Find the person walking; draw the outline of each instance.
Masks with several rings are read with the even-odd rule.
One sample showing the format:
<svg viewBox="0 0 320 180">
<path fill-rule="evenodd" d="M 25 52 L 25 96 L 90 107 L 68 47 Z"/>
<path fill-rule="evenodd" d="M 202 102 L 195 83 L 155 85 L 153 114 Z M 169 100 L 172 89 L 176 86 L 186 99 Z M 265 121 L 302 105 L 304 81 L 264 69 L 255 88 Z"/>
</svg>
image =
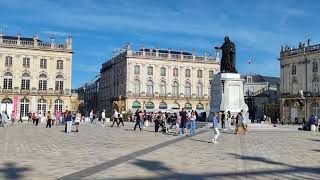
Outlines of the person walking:
<svg viewBox="0 0 320 180">
<path fill-rule="evenodd" d="M 2 125 L 4 128 L 8 127 L 7 123 L 8 123 L 9 118 L 6 112 L 7 111 L 2 111 L 1 118 L 2 121 Z"/>
<path fill-rule="evenodd" d="M 52 116 L 49 110 L 47 113 L 47 123 L 46 128 L 49 128 L 47 127 L 51 128 L 52 122 Z"/>
<path fill-rule="evenodd" d="M 62 116 L 60 111 L 57 111 L 55 114 L 56 122 L 56 126 L 59 126 L 62 122 Z"/>
<path fill-rule="evenodd" d="M 101 116 L 102 126 L 105 127 L 106 118 L 105 111 L 104 109 L 103 112 L 102 111 Z"/>
<path fill-rule="evenodd" d="M 187 113 L 183 107 L 182 110 L 180 113 L 181 118 L 180 127 L 180 134 L 184 134 L 186 131 L 186 127 L 187 117 Z"/>
<path fill-rule="evenodd" d="M 28 117 L 28 126 L 31 121 L 32 118 L 32 114 L 29 110 Z"/>
<path fill-rule="evenodd" d="M 219 124 L 219 120 L 218 113 L 214 113 L 213 119 L 213 123 L 214 135 L 212 141 L 214 144 L 218 144 L 218 141 L 217 140 L 220 135 L 219 129 L 218 128 Z"/>
<path fill-rule="evenodd" d="M 142 112 L 143 111 L 141 111 L 138 109 L 135 114 L 135 122 L 134 131 L 135 131 L 137 126 L 139 126 L 140 132 L 142 130 L 140 124 L 141 118 L 140 120 Z"/>
<path fill-rule="evenodd" d="M 196 118 L 196 114 L 193 110 L 191 113 L 190 120 L 190 127 L 191 125 L 190 130 L 190 135 L 194 135 L 196 131 L 196 121 L 195 123 L 197 116 Z"/>
<path fill-rule="evenodd" d="M 156 115 L 156 119 L 154 120 L 155 126 L 155 132 L 157 133 L 159 129 L 160 125 L 161 118 L 161 114 L 157 113 Z"/>
<path fill-rule="evenodd" d="M 248 130 L 246 120 L 246 118 L 243 110 L 241 110 L 240 115 L 241 125 L 243 129 L 243 135 L 244 133 L 245 135 Z"/>
<path fill-rule="evenodd" d="M 224 112 L 222 112 L 221 117 L 221 124 L 223 132 L 225 129 L 226 131 L 225 124 L 226 120 L 226 116 Z"/>
<path fill-rule="evenodd" d="M 20 112 L 20 115 L 18 123 L 22 123 L 22 114 Z"/>
<path fill-rule="evenodd" d="M 117 125 L 119 128 L 119 126 L 121 122 L 124 127 L 123 117 L 123 113 L 121 111 L 118 115 L 118 120 L 119 120 Z"/>
<path fill-rule="evenodd" d="M 76 132 L 79 132 L 79 130 L 78 130 L 81 118 L 81 114 L 82 113 L 78 112 L 76 114 L 75 120 Z"/>
<path fill-rule="evenodd" d="M 13 112 L 15 111 L 12 111 L 11 118 L 11 126 L 14 126 L 15 121 L 16 117 L 15 113 Z"/>
<path fill-rule="evenodd" d="M 119 114 L 117 110 L 115 109 L 114 108 L 113 120 L 113 124 L 110 126 L 113 127 L 115 123 L 116 123 L 119 128 L 118 123 L 118 118 Z"/>
<path fill-rule="evenodd" d="M 67 130 L 64 132 L 69 133 L 71 132 L 72 122 L 72 116 L 71 111 L 68 111 L 68 113 L 66 119 L 66 126 L 65 130 Z"/>
<path fill-rule="evenodd" d="M 231 130 L 231 113 L 229 110 L 227 113 L 226 122 L 228 127 L 227 128 L 228 132 L 232 131 Z"/>
<path fill-rule="evenodd" d="M 89 115 L 90 121 L 90 123 L 93 123 L 94 119 L 94 113 L 92 109 Z"/>
</svg>

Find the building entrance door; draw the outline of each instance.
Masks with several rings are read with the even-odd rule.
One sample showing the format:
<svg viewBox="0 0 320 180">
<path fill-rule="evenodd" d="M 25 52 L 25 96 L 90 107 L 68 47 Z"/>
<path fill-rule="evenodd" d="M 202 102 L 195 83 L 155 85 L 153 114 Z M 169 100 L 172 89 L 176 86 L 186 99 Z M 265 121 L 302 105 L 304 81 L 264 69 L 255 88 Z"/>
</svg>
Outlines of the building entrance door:
<svg viewBox="0 0 320 180">
<path fill-rule="evenodd" d="M 297 117 L 298 119 L 298 112 L 297 108 L 291 108 L 291 123 L 296 123 L 295 120 Z"/>
</svg>

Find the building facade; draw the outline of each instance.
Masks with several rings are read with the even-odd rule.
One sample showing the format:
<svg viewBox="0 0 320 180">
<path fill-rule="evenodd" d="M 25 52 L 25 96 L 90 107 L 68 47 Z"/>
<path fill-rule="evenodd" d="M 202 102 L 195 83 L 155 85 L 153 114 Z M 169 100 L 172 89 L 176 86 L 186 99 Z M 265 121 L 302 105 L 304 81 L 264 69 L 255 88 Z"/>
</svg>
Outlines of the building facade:
<svg viewBox="0 0 320 180">
<path fill-rule="evenodd" d="M 250 75 L 243 75 L 241 79 L 244 79 L 244 91 L 246 104 L 248 105 L 249 111 L 249 119 L 253 122 L 260 122 L 263 118 L 264 115 L 271 117 L 272 122 L 276 122 L 280 115 L 279 113 L 280 109 L 279 105 L 280 91 L 280 77 L 273 77 L 258 75 L 248 74 Z"/>
<path fill-rule="evenodd" d="M 65 44 L 55 44 L 53 36 L 51 42 L 47 43 L 42 41 L 36 37 L 31 38 L 21 37 L 20 35 L 14 36 L 6 36 L 1 33 L 0 36 L 0 70 L 1 74 L 0 95 L 1 106 L 0 107 L 0 111 L 7 111 L 9 117 L 13 112 L 17 116 L 26 119 L 29 112 L 40 112 L 44 117 L 49 109 L 51 112 L 77 109 L 77 95 L 71 93 L 72 67 L 72 38 L 68 37 Z"/>
<path fill-rule="evenodd" d="M 133 51 L 129 44 L 126 49 L 121 53 L 117 55 L 102 65 L 101 71 L 99 105 L 100 110 L 105 109 L 111 115 L 113 108 L 123 111 L 129 111 L 133 112 L 137 109 L 144 109 L 148 111 L 176 111 L 181 108 L 192 109 L 199 111 L 209 111 L 210 89 L 209 79 L 213 78 L 214 74 L 218 73 L 220 69 L 219 58 L 219 54 L 217 51 L 215 57 L 209 56 L 196 56 L 192 53 L 177 51 L 154 49 L 149 49 L 143 48 L 138 51 Z"/>
<path fill-rule="evenodd" d="M 90 82 L 84 84 L 84 85 L 79 87 L 77 90 L 78 95 L 81 102 L 81 105 L 79 109 L 81 113 L 87 117 L 88 117 L 91 110 L 93 110 L 96 114 L 100 114 L 100 112 L 98 108 L 99 98 L 99 93 L 100 79 L 100 75 L 96 75 Z"/>
<path fill-rule="evenodd" d="M 320 62 L 320 45 L 311 45 L 308 39 L 307 44 L 303 43 L 299 43 L 298 48 L 291 48 L 287 46 L 281 48 L 280 56 L 279 61 L 280 61 L 281 75 L 281 100 L 280 111 L 282 120 L 286 123 L 301 123 L 305 120 L 308 120 L 311 115 L 320 115 L 319 102 L 320 104 L 320 90 L 319 84 L 320 76 L 318 66 Z"/>
</svg>

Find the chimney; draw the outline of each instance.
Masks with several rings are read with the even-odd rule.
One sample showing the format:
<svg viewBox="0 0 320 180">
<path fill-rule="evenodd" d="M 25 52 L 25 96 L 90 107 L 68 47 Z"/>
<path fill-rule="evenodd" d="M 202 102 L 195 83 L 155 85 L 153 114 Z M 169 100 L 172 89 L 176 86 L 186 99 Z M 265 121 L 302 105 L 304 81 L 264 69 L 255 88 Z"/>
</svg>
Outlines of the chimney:
<svg viewBox="0 0 320 180">
<path fill-rule="evenodd" d="M 38 47 L 38 39 L 39 39 L 38 35 L 34 35 L 33 38 L 34 43 L 34 47 Z"/>
<path fill-rule="evenodd" d="M 68 50 L 72 50 L 72 45 L 73 41 L 72 36 L 68 36 L 67 40 L 66 41 L 67 48 Z"/>
</svg>

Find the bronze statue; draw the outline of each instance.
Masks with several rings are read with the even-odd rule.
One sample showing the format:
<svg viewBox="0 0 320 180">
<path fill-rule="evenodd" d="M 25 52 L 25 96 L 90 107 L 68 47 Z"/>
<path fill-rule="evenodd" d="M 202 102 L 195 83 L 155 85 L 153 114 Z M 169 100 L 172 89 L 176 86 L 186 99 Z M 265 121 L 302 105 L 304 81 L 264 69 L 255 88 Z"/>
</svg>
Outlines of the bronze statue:
<svg viewBox="0 0 320 180">
<path fill-rule="evenodd" d="M 236 63 L 236 49 L 234 43 L 230 41 L 228 36 L 227 35 L 224 39 L 224 42 L 222 46 L 220 47 L 215 47 L 215 49 L 222 50 L 222 57 L 220 67 L 220 72 L 223 73 L 237 73 L 237 71 L 235 67 Z"/>
</svg>

